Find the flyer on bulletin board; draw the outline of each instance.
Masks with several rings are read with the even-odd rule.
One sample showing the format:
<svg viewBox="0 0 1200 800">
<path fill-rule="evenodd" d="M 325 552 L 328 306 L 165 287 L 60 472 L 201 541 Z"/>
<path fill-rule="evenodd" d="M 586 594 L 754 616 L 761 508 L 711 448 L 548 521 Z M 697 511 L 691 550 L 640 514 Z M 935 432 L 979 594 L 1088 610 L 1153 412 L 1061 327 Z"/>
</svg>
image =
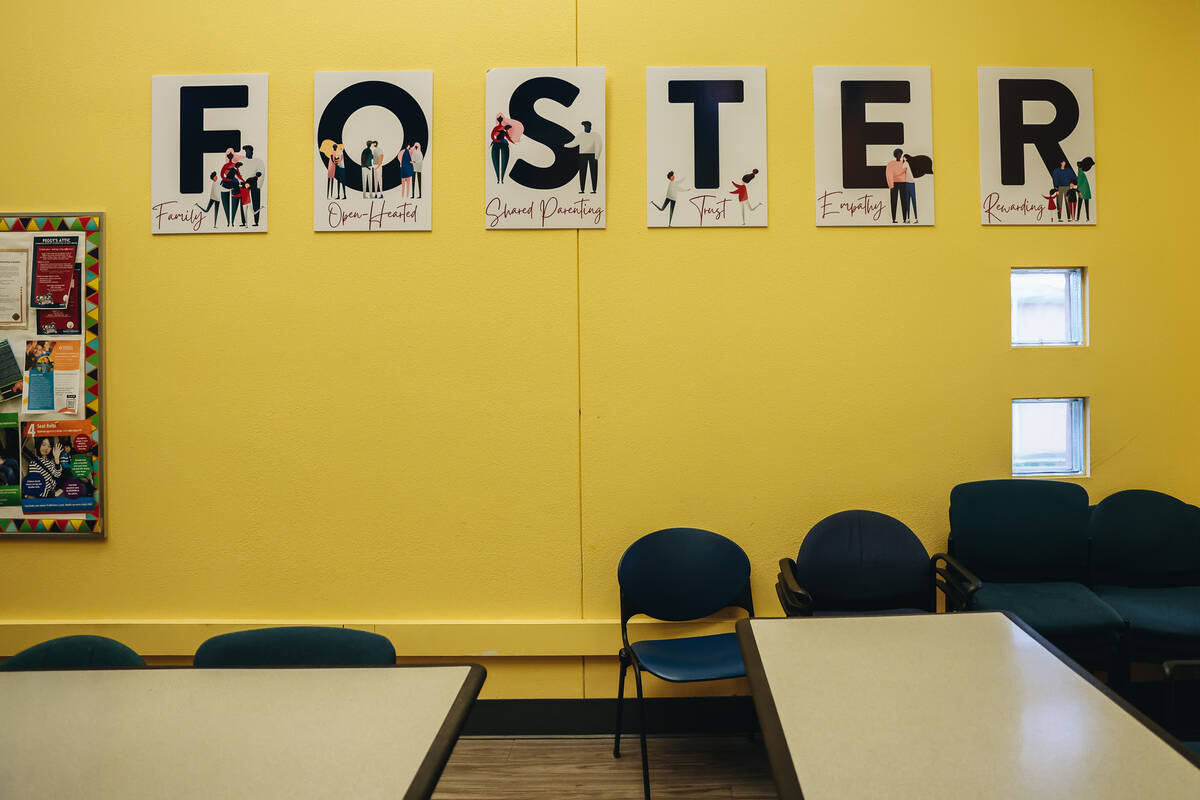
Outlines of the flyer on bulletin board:
<svg viewBox="0 0 1200 800">
<path fill-rule="evenodd" d="M 47 413 L 75 414 L 80 411 L 81 361 L 81 343 L 77 340 L 31 340 L 26 343 L 26 350 L 22 405 L 22 411 L 28 414 Z"/>
<path fill-rule="evenodd" d="M 18 415 L 14 413 L 0 414 L 0 506 L 19 506 L 21 502 L 20 481 L 20 445 Z"/>
<path fill-rule="evenodd" d="M 37 309 L 67 309 L 74 271 L 78 241 L 77 236 L 35 236 L 33 247 L 33 266 L 31 280 L 31 307 Z"/>
<path fill-rule="evenodd" d="M 92 423 L 86 420 L 53 420 L 24 422 L 21 445 L 21 505 L 24 512 L 92 511 L 95 506 L 95 488 L 93 474 L 93 457 L 95 442 L 92 437 Z"/>
<path fill-rule="evenodd" d="M 28 252 L 22 249 L 0 249 L 0 328 L 24 328 L 26 320 L 26 290 L 28 275 Z"/>
<path fill-rule="evenodd" d="M 65 309 L 38 309 L 37 314 L 37 330 L 40 335 L 82 335 L 82 323 L 80 297 L 82 282 L 82 267 L 81 263 L 75 263 L 74 268 L 72 287 L 69 293 L 68 302 Z"/>
<path fill-rule="evenodd" d="M 23 395 L 24 374 L 8 339 L 0 340 L 0 402 Z"/>
</svg>

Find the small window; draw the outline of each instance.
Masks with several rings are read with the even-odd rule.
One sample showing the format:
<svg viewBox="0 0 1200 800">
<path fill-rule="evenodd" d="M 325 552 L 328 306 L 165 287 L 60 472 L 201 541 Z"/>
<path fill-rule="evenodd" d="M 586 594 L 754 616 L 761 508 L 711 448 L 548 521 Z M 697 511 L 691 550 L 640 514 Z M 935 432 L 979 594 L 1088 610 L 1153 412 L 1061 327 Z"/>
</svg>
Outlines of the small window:
<svg viewBox="0 0 1200 800">
<path fill-rule="evenodd" d="M 1084 344 L 1083 301 L 1083 268 L 1018 268 L 1011 270 L 1011 340 L 1013 346 L 1080 346 Z"/>
<path fill-rule="evenodd" d="M 1050 475 L 1082 475 L 1087 473 L 1085 398 L 1039 398 L 1035 399 L 1013 399 L 1012 404 L 1012 475 L 1017 476 Z"/>
</svg>

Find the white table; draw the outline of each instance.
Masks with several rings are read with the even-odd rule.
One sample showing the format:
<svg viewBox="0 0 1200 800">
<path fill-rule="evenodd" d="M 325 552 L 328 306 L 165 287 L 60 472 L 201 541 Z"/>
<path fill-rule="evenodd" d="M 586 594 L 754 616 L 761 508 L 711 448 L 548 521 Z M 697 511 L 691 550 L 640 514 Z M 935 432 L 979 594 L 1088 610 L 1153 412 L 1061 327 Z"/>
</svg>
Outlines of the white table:
<svg viewBox="0 0 1200 800">
<path fill-rule="evenodd" d="M 311 798 L 429 798 L 483 683 L 484 669 L 477 665 L 345 668 L 146 669 L 0 672 L 0 795 L 4 800 L 66 798 L 105 800 L 252 798 L 259 800 Z"/>
<path fill-rule="evenodd" d="M 736 626 L 771 766 L 782 800 L 884 800 L 926 800 L 930 798 L 1108 800 L 1200 798 L 1200 759 L 1064 656 L 1015 617 L 992 613 L 739 620 Z"/>
</svg>

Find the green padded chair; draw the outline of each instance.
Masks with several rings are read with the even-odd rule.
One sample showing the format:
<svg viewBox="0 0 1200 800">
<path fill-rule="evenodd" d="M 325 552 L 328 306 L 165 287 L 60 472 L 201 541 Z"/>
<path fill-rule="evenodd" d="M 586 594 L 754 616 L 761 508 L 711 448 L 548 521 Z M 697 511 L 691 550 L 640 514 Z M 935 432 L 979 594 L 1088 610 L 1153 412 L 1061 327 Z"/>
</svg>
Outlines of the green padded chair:
<svg viewBox="0 0 1200 800">
<path fill-rule="evenodd" d="M 201 668 L 244 667 L 331 667 L 396 665 L 395 649 L 387 638 L 375 633 L 347 628 L 312 626 L 289 626 L 258 629 L 218 635 L 202 643 L 194 657 L 193 666 Z"/>
<path fill-rule="evenodd" d="M 106 637 L 90 635 L 74 635 L 54 639 L 37 644 L 14 655 L 0 665 L 0 670 L 59 670 L 146 667 L 145 662 L 137 653 L 122 643 Z"/>
<path fill-rule="evenodd" d="M 1084 489 L 1068 482 L 1010 479 L 959 484 L 951 491 L 949 551 L 983 582 L 972 598 L 970 610 L 1010 611 L 1075 660 L 1088 667 L 1104 669 L 1119 681 L 1128 672 L 1119 646 L 1126 623 L 1122 616 L 1087 587 L 1089 559 L 1089 501 Z"/>
<path fill-rule="evenodd" d="M 1200 658 L 1200 509 L 1166 494 L 1147 490 L 1123 490 L 1108 497 L 1093 509 L 1091 521 L 1092 549 L 1092 585 L 1096 594 L 1130 622 L 1126 640 L 1131 660 L 1159 663 L 1170 659 Z"/>
</svg>

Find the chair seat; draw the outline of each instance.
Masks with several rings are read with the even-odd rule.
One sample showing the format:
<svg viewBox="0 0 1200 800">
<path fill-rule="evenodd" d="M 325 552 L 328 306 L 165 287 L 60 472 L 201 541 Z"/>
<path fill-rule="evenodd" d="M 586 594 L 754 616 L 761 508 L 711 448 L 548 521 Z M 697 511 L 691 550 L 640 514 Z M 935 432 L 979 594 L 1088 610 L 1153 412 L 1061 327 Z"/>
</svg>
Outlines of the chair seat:
<svg viewBox="0 0 1200 800">
<path fill-rule="evenodd" d="M 1200 587 L 1190 586 L 1146 588 L 1101 585 L 1096 587 L 1096 593 L 1124 617 L 1129 620 L 1131 633 L 1135 635 L 1146 634 L 1156 636 L 1200 638 Z"/>
<path fill-rule="evenodd" d="M 1125 619 L 1111 606 L 1082 584 L 1071 582 L 1003 583 L 986 582 L 974 595 L 972 610 L 1008 611 L 1021 618 L 1024 622 L 1044 636 L 1115 633 L 1125 629 Z"/>
<path fill-rule="evenodd" d="M 631 648 L 644 669 L 663 680 L 681 682 L 724 679 L 745 676 L 745 667 L 735 633 L 694 637 L 642 641 L 631 644 Z"/>
<path fill-rule="evenodd" d="M 813 617 L 837 617 L 870 616 L 905 615 L 927 614 L 932 613 L 926 610 L 917 608 L 897 608 L 893 609 L 865 610 L 818 610 L 813 613 Z"/>
</svg>

